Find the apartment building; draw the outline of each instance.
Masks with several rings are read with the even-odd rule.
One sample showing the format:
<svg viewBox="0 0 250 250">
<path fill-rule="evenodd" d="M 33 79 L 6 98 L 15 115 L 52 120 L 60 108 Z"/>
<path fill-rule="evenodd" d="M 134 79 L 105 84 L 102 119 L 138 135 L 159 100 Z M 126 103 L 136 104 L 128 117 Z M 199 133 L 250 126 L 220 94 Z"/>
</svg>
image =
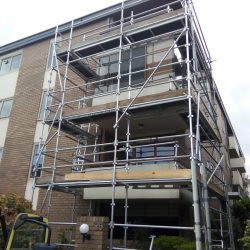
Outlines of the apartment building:
<svg viewBox="0 0 250 250">
<path fill-rule="evenodd" d="M 83 249 L 132 249 L 142 241 L 136 233 L 140 231 L 147 235 L 180 235 L 195 241 L 197 250 L 204 244 L 207 249 L 234 249 L 230 209 L 231 200 L 241 198 L 243 189 L 244 157 L 211 73 L 211 58 L 193 6 L 189 1 L 154 0 L 129 0 L 1 47 L 0 56 L 0 193 L 15 192 L 31 200 L 37 212 L 48 216 L 54 229 L 54 241 L 58 240 L 58 232 L 65 232 L 68 247 Z M 83 241 L 76 229 L 82 223 L 88 223 L 92 239 Z"/>
</svg>

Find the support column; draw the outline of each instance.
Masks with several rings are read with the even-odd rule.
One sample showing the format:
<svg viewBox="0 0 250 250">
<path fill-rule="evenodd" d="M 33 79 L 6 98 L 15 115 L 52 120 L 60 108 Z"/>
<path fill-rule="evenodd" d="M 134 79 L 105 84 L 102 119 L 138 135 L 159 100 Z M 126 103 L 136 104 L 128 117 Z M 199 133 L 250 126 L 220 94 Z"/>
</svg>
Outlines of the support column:
<svg viewBox="0 0 250 250">
<path fill-rule="evenodd" d="M 206 225 L 207 232 L 208 248 L 206 249 L 212 250 L 212 246 L 211 229 L 211 224 L 209 203 L 208 196 L 207 182 L 206 173 L 206 169 L 203 163 L 201 165 L 201 173 L 203 185 L 203 195 L 205 211 Z"/>
<path fill-rule="evenodd" d="M 202 249 L 201 238 L 201 228 L 200 215 L 199 196 L 198 191 L 197 170 L 197 165 L 195 161 L 194 152 L 194 147 L 193 136 L 194 138 L 193 129 L 193 124 L 192 103 L 191 80 L 190 59 L 190 55 L 189 48 L 190 50 L 189 35 L 189 14 L 190 16 L 189 9 L 189 5 L 188 0 L 186 0 L 185 3 L 185 26 L 186 32 L 185 36 L 186 40 L 186 62 L 187 72 L 188 94 L 188 104 L 189 112 L 188 119 L 189 117 L 189 122 L 190 136 L 189 134 L 190 142 L 190 159 L 191 163 L 192 181 L 193 204 L 194 212 L 194 222 L 196 246 L 196 250 L 200 250 Z"/>
<path fill-rule="evenodd" d="M 75 228 L 76 235 L 75 240 L 76 238 L 76 245 L 75 249 L 78 250 L 84 249 L 93 250 L 106 250 L 108 245 L 108 226 L 109 218 L 107 217 L 97 217 L 87 216 L 85 217 L 78 217 L 77 219 L 76 230 Z M 89 233 L 90 239 L 86 239 L 84 240 L 82 235 L 80 234 L 79 229 L 81 225 L 82 224 L 87 224 L 89 227 Z"/>
</svg>

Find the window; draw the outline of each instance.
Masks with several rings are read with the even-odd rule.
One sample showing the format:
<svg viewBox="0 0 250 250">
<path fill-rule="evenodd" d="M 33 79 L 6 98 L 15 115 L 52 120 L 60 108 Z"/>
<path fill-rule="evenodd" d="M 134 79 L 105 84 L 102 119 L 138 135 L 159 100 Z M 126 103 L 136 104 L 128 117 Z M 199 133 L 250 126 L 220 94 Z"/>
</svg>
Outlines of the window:
<svg viewBox="0 0 250 250">
<path fill-rule="evenodd" d="M 5 118 L 9 117 L 11 112 L 12 104 L 13 101 L 11 100 L 2 100 L 4 101 L 0 101 L 0 118 Z"/>
<path fill-rule="evenodd" d="M 43 91 L 41 99 L 39 114 L 38 119 L 41 120 L 43 119 L 44 113 L 46 109 L 45 120 L 48 116 L 50 111 L 49 111 L 48 107 L 50 107 L 52 100 L 51 94 L 47 97 L 47 90 L 46 90 L 44 91 Z M 47 98 L 47 103 L 46 102 L 46 96 Z"/>
<path fill-rule="evenodd" d="M 155 157 L 163 157 L 174 156 L 175 152 L 175 150 L 173 146 L 149 146 L 147 147 L 140 147 L 136 148 L 136 158 L 140 158 Z"/>
<path fill-rule="evenodd" d="M 137 71 L 144 70 L 145 68 L 145 47 L 139 47 L 132 49 L 131 55 L 129 50 L 123 52 L 122 56 L 121 73 L 121 74 L 125 74 L 129 73 L 129 62 L 131 59 L 131 72 L 135 72 Z M 144 72 L 140 72 L 136 73 L 131 74 L 131 85 L 134 86 L 142 85 L 144 81 Z M 121 88 L 126 87 L 128 86 L 129 82 L 129 76 L 127 75 L 128 76 L 123 76 L 121 79 Z"/>
<path fill-rule="evenodd" d="M 20 55 L 16 55 L 11 57 L 5 58 L 1 60 L 0 69 L 0 74 L 5 74 L 19 69 L 21 60 L 21 55 L 19 54 Z"/>
<path fill-rule="evenodd" d="M 130 158 L 134 158 L 138 159 L 149 158 L 164 157 L 168 157 L 175 156 L 175 147 L 173 146 L 159 146 L 155 145 L 149 146 L 143 146 L 139 147 L 139 144 L 137 147 L 133 149 L 130 153 Z M 162 160 L 158 160 L 154 162 L 152 161 L 146 161 L 141 164 L 147 164 L 158 163 L 162 162 L 173 161 L 173 159 L 166 159 Z"/>
<path fill-rule="evenodd" d="M 3 153 L 3 147 L 0 147 L 0 161 L 1 161 Z"/>
<path fill-rule="evenodd" d="M 38 167 L 36 168 L 41 168 L 42 167 L 44 158 L 44 155 L 42 154 L 39 155 L 39 144 L 35 144 L 33 148 L 33 155 L 32 159 L 31 168 L 30 177 L 33 178 L 35 177 L 35 174 L 36 166 Z M 36 177 L 40 177 L 41 175 L 41 169 L 39 169 L 37 172 Z M 43 145 L 41 143 L 41 149 Z"/>
<path fill-rule="evenodd" d="M 47 69 L 50 69 L 56 67 L 56 56 L 54 54 L 54 43 L 52 42 L 51 41 L 50 45 L 48 57 Z"/>
<path fill-rule="evenodd" d="M 117 88 L 117 81 L 116 77 L 118 72 L 118 62 L 119 58 L 118 53 L 106 56 L 99 59 L 99 64 L 97 68 L 97 73 L 101 79 L 105 79 L 114 77 L 114 79 L 103 81 L 96 87 L 96 93 L 106 92 L 114 90 Z M 123 51 L 122 55 L 121 74 L 125 74 L 129 73 L 129 65 L 131 59 L 131 72 L 139 71 L 145 69 L 145 47 L 139 47 L 137 48 L 133 48 L 131 52 L 130 50 Z M 141 85 L 144 81 L 144 72 L 139 72 L 131 74 L 131 86 Z M 120 83 L 120 88 L 124 88 L 128 87 L 129 81 L 129 76 L 122 76 Z"/>
</svg>

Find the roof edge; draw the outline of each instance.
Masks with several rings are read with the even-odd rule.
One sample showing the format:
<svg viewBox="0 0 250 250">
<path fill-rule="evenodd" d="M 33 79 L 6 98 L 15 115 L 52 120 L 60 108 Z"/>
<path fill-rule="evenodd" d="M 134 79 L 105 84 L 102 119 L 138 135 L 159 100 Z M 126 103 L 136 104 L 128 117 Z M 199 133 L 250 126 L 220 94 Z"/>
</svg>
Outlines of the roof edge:
<svg viewBox="0 0 250 250">
<path fill-rule="evenodd" d="M 7 44 L 0 47 L 0 56 L 6 54 L 37 42 L 53 37 L 55 33 L 56 27 L 52 27 L 52 28 L 27 37 L 21 39 Z M 102 19 L 109 16 L 110 15 L 120 11 L 122 3 L 119 3 L 106 8 L 105 8 L 89 14 L 81 17 L 74 20 L 75 25 L 74 26 L 75 28 L 87 25 L 92 22 Z M 143 2 L 146 2 L 150 0 L 127 0 L 124 4 L 124 9 L 135 6 Z M 71 25 L 71 21 L 59 25 L 59 30 L 62 31 L 66 31 L 70 29 Z"/>
</svg>

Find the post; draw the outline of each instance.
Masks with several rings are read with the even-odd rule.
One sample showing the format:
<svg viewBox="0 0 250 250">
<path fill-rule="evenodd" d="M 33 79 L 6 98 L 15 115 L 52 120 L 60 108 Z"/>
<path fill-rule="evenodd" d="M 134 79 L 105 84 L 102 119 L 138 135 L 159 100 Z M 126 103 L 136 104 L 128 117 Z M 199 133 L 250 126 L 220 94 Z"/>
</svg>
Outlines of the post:
<svg viewBox="0 0 250 250">
<path fill-rule="evenodd" d="M 212 245 L 211 228 L 211 223 L 210 214 L 208 192 L 207 186 L 206 173 L 206 169 L 203 163 L 202 163 L 200 167 L 201 167 L 201 176 L 203 184 L 203 195 L 205 211 L 206 224 L 208 245 L 208 249 L 211 250 L 212 250 Z"/>
<path fill-rule="evenodd" d="M 113 248 L 113 239 L 114 223 L 114 219 L 115 199 L 116 177 L 117 154 L 118 138 L 118 126 L 113 127 L 115 131 L 114 148 L 113 171 L 112 180 L 112 193 L 111 206 L 110 227 L 110 242 L 109 249 L 112 250 Z M 124 12 L 124 0 L 121 5 L 121 12 L 120 27 L 120 31 L 119 52 L 119 56 L 118 67 L 117 80 L 116 101 L 116 109 L 115 124 L 117 124 L 119 119 L 119 98 L 120 92 L 121 72 L 122 57 L 122 53 L 123 39 L 122 41 L 123 36 L 123 32 Z"/>
<path fill-rule="evenodd" d="M 195 161 L 194 150 L 193 145 L 194 147 L 193 136 L 194 138 L 193 131 L 193 122 L 192 105 L 191 80 L 190 63 L 189 46 L 190 48 L 189 39 L 189 26 L 188 19 L 190 14 L 189 11 L 189 5 L 188 0 L 185 0 L 185 26 L 186 32 L 185 36 L 186 40 L 186 61 L 187 71 L 188 93 L 188 100 L 189 116 L 188 114 L 189 122 L 189 126 L 190 132 L 189 136 L 190 140 L 190 159 L 191 163 L 192 181 L 193 202 L 194 214 L 194 229 L 196 244 L 196 250 L 200 250 L 202 249 L 201 238 L 201 226 L 200 215 L 199 198 L 198 191 L 197 170 L 197 165 Z"/>
</svg>

